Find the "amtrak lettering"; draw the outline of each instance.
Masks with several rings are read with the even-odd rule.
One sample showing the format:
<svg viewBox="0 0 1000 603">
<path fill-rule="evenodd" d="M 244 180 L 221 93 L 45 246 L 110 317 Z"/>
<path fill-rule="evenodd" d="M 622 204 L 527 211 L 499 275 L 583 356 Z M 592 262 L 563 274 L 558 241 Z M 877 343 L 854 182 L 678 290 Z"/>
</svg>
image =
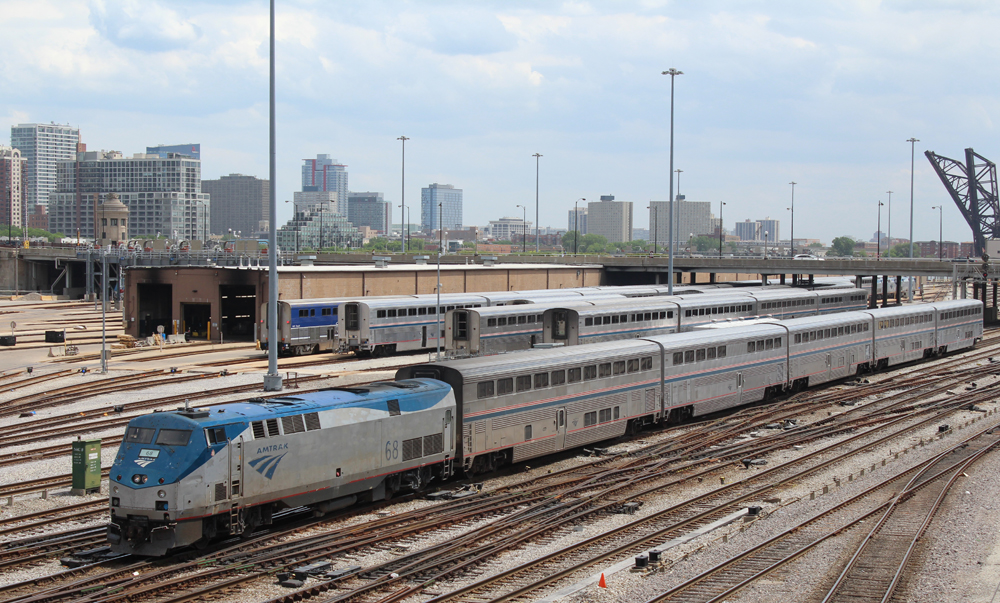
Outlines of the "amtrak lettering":
<svg viewBox="0 0 1000 603">
<path fill-rule="evenodd" d="M 270 452 L 275 452 L 279 450 L 288 450 L 288 443 L 283 443 L 281 444 L 276 444 L 267 446 L 259 447 L 256 454 L 260 454 Z"/>
</svg>

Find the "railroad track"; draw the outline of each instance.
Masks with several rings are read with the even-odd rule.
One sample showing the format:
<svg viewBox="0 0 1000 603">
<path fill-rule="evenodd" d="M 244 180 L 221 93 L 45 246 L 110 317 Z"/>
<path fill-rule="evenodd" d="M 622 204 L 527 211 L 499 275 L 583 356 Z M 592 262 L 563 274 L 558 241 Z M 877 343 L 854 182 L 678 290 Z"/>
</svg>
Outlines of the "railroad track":
<svg viewBox="0 0 1000 603">
<path fill-rule="evenodd" d="M 957 477 L 973 463 L 1000 445 L 1000 434 L 985 435 L 988 430 L 983 430 L 953 447 L 948 451 L 906 471 L 883 480 L 861 493 L 694 577 L 647 601 L 653 603 L 672 601 L 688 603 L 723 601 L 777 570 L 787 566 L 820 544 L 863 526 L 874 519 L 877 523 L 864 539 L 824 599 L 823 603 L 881 601 L 888 600 L 899 580 L 916 540 L 924 531 Z"/>
<path fill-rule="evenodd" d="M 577 468 L 577 475 L 564 474 L 544 476 L 538 481 L 549 480 L 545 490 L 499 493 L 489 496 L 487 509 L 499 507 L 501 501 L 517 501 L 517 521 L 510 523 L 495 522 L 468 538 L 456 538 L 400 560 L 404 565 L 367 568 L 336 581 L 324 581 L 319 586 L 342 589 L 345 597 L 362 596 L 357 589 L 361 582 L 374 585 L 371 594 L 400 591 L 403 581 L 438 576 L 442 581 L 458 571 L 475 572 L 497 552 L 538 539 L 549 538 L 568 522 L 583 523 L 602 517 L 612 503 L 605 501 L 610 497 L 618 503 L 643 497 L 668 488 L 689 485 L 699 475 L 708 476 L 754 450 L 743 443 L 713 450 L 709 459 L 693 448 L 700 429 L 693 428 L 680 440 L 691 446 L 662 445 L 654 458 L 647 458 L 644 478 L 641 465 L 624 471 L 618 466 L 595 466 L 588 471 Z M 226 563 L 229 572 L 212 573 L 192 582 L 160 575 L 160 580 L 174 580 L 163 593 L 170 601 L 193 600 L 199 597 L 236 590 L 253 581 L 312 559 L 331 558 L 330 545 L 312 541 L 310 550 L 300 549 L 281 557 L 226 557 L 226 562 L 213 559 L 212 563 Z M 884 438 L 898 437 L 936 421 L 980 396 L 992 396 L 992 391 L 985 387 L 980 391 L 963 393 L 934 415 L 931 408 L 920 409 L 923 418 L 918 425 L 906 424 L 907 417 L 892 417 L 892 412 L 881 407 L 872 409 L 883 413 L 882 417 L 860 417 L 861 407 L 842 413 L 843 421 L 877 421 L 878 429 L 897 430 Z M 744 408 L 746 416 L 729 424 L 729 438 L 752 427 L 755 416 L 759 422 L 772 420 L 797 407 L 799 411 L 810 402 L 794 398 L 775 409 Z M 845 424 L 827 426 L 826 430 L 785 432 L 788 438 L 823 438 L 839 429 L 858 429 Z M 871 447 L 872 434 L 866 432 L 844 439 L 839 446 L 862 445 Z M 700 431 L 703 448 L 706 435 L 724 425 L 725 419 L 705 421 L 705 429 Z M 770 450 L 779 445 L 776 438 L 763 438 L 759 450 Z M 149 596 L 155 589 L 136 592 L 124 588 L 122 596 Z M 243 570 L 250 563 L 255 566 L 239 576 L 233 576 L 233 567 Z M 405 536 L 395 532 L 383 542 L 397 542 Z M 306 589 L 289 597 L 318 595 L 322 589 L 313 593 Z M 457 525 L 459 517 L 434 521 Z M 112 587 L 122 583 L 109 575 L 106 583 Z M 360 542 L 352 551 L 376 545 Z M 476 517 L 475 513 L 466 513 L 465 520 Z M 561 491 L 551 483 L 562 481 Z M 393 573 L 400 573 L 401 579 L 394 582 Z M 406 573 L 386 570 L 405 568 Z M 635 463 L 635 458 L 625 458 L 626 463 Z M 696 473 L 699 468 L 708 466 L 702 474 Z M 894 388 L 901 389 L 907 384 L 895 384 Z M 607 463 L 605 458 L 594 463 Z M 274 547 L 261 543 L 262 548 Z"/>
</svg>

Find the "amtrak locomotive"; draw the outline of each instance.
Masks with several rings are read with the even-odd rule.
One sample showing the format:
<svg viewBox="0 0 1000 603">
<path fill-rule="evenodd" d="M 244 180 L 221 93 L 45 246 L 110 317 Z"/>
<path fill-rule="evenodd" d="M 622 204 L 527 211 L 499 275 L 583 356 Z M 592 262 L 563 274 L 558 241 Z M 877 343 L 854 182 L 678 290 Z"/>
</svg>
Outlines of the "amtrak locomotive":
<svg viewBox="0 0 1000 603">
<path fill-rule="evenodd" d="M 111 472 L 109 541 L 114 552 L 161 556 L 174 547 L 205 544 L 218 535 L 249 534 L 255 526 L 269 523 L 277 509 L 307 505 L 319 514 L 362 501 L 384 499 L 401 490 L 415 490 L 460 471 L 470 474 L 621 435 L 650 423 L 675 421 L 757 401 L 780 392 L 807 387 L 867 371 L 972 347 L 982 336 L 983 304 L 975 300 L 954 301 L 823 315 L 756 324 L 418 365 L 399 369 L 395 381 L 193 409 L 154 413 L 131 420 Z"/>
</svg>

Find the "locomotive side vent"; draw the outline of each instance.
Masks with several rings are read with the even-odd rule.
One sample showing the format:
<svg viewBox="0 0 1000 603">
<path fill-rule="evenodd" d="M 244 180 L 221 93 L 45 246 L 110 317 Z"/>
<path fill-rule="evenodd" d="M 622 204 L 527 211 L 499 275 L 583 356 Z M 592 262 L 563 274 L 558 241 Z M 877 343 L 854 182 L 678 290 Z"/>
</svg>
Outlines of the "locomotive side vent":
<svg viewBox="0 0 1000 603">
<path fill-rule="evenodd" d="M 400 409 L 399 400 L 397 399 L 387 400 L 388 411 L 390 416 L 397 416 L 401 414 Z"/>
<path fill-rule="evenodd" d="M 427 456 L 435 454 L 439 454 L 443 452 L 443 438 L 441 433 L 425 436 L 423 439 L 423 450 L 424 456 Z"/>
<path fill-rule="evenodd" d="M 262 422 L 258 421 L 252 423 L 252 430 L 254 439 L 262 439 L 266 437 L 264 427 Z"/>
<path fill-rule="evenodd" d="M 278 423 L 277 419 L 274 418 L 266 420 L 266 425 L 269 438 L 270 437 L 275 437 L 279 435 Z"/>
<path fill-rule="evenodd" d="M 215 486 L 215 501 L 217 502 L 225 500 L 227 498 L 226 493 L 226 487 L 225 483 L 216 483 Z"/>
<path fill-rule="evenodd" d="M 402 443 L 402 453 L 403 455 L 402 460 L 407 461 L 419 458 L 423 456 L 422 451 L 422 438 L 413 438 L 415 439 L 405 440 Z"/>
<path fill-rule="evenodd" d="M 308 431 L 318 430 L 321 429 L 320 421 L 318 413 L 309 413 L 304 415 L 305 421 L 305 426 Z"/>
</svg>

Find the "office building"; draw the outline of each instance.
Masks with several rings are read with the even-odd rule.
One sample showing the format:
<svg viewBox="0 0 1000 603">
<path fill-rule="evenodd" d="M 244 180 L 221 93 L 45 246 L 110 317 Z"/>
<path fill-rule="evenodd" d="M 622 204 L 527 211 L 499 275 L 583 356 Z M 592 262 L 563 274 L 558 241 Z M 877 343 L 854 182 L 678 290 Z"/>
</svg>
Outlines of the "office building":
<svg viewBox="0 0 1000 603">
<path fill-rule="evenodd" d="M 24 214 L 33 214 L 35 205 L 47 205 L 50 194 L 57 189 L 57 162 L 75 159 L 80 141 L 80 129 L 65 125 L 53 124 L 20 124 L 11 128 L 11 146 L 20 150 L 22 158 L 27 162 L 27 190 Z"/>
<path fill-rule="evenodd" d="M 200 143 L 190 143 L 192 144 L 172 145 L 162 145 L 146 148 L 146 154 L 153 154 L 165 159 L 169 153 L 186 156 L 195 159 L 200 159 Z"/>
<path fill-rule="evenodd" d="M 498 220 L 493 221 L 489 221 L 487 228 L 487 235 L 495 240 L 504 240 L 513 241 L 516 236 L 519 241 L 527 233 L 532 233 L 532 221 L 525 222 L 522 218 L 507 217 L 503 217 Z"/>
<path fill-rule="evenodd" d="M 20 228 L 25 222 L 25 204 L 27 192 L 27 164 L 19 149 L 0 145 L 0 196 L 0 232 L 4 225 Z M 6 236 L 6 231 L 1 233 Z"/>
<path fill-rule="evenodd" d="M 421 189 L 421 230 L 430 233 L 439 230 L 439 211 L 440 209 L 441 222 L 445 229 L 462 229 L 463 221 L 463 189 L 456 189 L 453 185 L 433 183 L 426 187 Z"/>
<path fill-rule="evenodd" d="M 49 231 L 95 236 L 95 215 L 99 201 L 112 192 L 130 209 L 128 231 L 132 237 L 154 237 L 158 234 L 174 239 L 206 240 L 210 233 L 210 196 L 201 192 L 200 160 L 169 153 L 166 158 L 142 153 L 127 157 L 116 151 L 84 152 L 77 153 L 76 159 L 58 163 L 56 191 L 50 195 L 49 212 Z"/>
<path fill-rule="evenodd" d="M 587 207 L 576 207 L 568 212 L 567 232 L 575 231 L 579 231 L 580 234 L 587 234 L 587 224 L 588 212 Z"/>
<path fill-rule="evenodd" d="M 336 200 L 340 203 L 346 203 L 349 191 L 347 165 L 339 163 L 326 154 L 320 154 L 314 159 L 305 159 L 302 168 L 302 192 L 332 192 L 337 194 Z M 346 214 L 346 206 L 334 210 L 342 214 Z"/>
<path fill-rule="evenodd" d="M 382 192 L 349 192 L 347 200 L 347 217 L 349 222 L 358 228 L 366 227 L 383 234 L 389 234 L 389 203 L 384 200 Z"/>
<path fill-rule="evenodd" d="M 261 221 L 267 221 L 269 217 L 269 203 L 270 185 L 269 180 L 238 174 L 231 174 L 215 180 L 202 180 L 202 193 L 209 194 L 211 201 L 210 217 L 211 233 L 225 236 L 230 230 L 250 234 L 256 232 Z"/>
<path fill-rule="evenodd" d="M 600 196 L 600 202 L 588 202 L 588 234 L 597 234 L 605 237 L 609 243 L 630 242 L 633 228 L 633 211 L 631 202 L 616 202 L 613 195 Z"/>
</svg>

